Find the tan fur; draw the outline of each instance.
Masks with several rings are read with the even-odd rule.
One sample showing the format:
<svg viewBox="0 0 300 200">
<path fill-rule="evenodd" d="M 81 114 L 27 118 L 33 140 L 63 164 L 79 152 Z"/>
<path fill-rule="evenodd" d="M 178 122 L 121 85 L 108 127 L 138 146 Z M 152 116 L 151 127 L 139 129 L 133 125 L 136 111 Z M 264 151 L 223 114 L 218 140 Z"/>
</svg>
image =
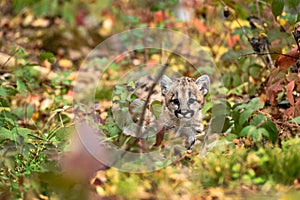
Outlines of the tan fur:
<svg viewBox="0 0 300 200">
<path fill-rule="evenodd" d="M 195 142 L 195 138 L 196 134 L 203 131 L 202 118 L 201 112 L 208 89 L 210 83 L 208 75 L 203 75 L 196 80 L 188 77 L 183 77 L 172 80 L 168 77 L 164 75 L 159 82 L 160 87 L 156 86 L 154 90 L 154 94 L 152 95 L 149 103 L 155 100 L 163 101 L 162 113 L 158 121 L 163 124 L 160 129 L 176 131 L 176 137 L 186 137 L 186 149 L 192 149 Z M 148 76 L 149 77 L 143 77 L 136 82 L 135 94 L 143 101 L 145 101 L 149 93 L 149 89 L 154 82 L 152 78 Z"/>
<path fill-rule="evenodd" d="M 184 77 L 178 78 L 173 81 L 166 76 L 163 76 L 160 83 L 162 90 L 162 94 L 165 98 L 164 99 L 164 106 L 163 110 L 164 122 L 166 129 L 172 129 L 176 132 L 176 136 L 181 136 L 186 137 L 186 148 L 191 150 L 195 142 L 195 135 L 203 130 L 201 109 L 202 109 L 207 91 L 208 93 L 209 80 L 208 76 L 204 75 L 196 80 L 188 77 Z"/>
</svg>

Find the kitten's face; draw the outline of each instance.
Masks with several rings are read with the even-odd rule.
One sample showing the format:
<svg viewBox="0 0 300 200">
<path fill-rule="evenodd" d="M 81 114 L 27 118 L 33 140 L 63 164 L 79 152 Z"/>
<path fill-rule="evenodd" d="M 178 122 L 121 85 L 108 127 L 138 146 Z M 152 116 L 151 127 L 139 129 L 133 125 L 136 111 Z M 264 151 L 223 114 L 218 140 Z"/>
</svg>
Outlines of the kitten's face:
<svg viewBox="0 0 300 200">
<path fill-rule="evenodd" d="M 207 75 L 203 75 L 196 80 L 191 78 L 186 77 L 182 77 L 177 79 L 173 81 L 169 78 L 167 76 L 163 76 L 160 82 L 162 94 L 165 98 L 165 104 L 167 108 L 173 116 L 181 120 L 184 119 L 190 119 L 194 117 L 201 109 L 203 107 L 205 96 L 208 92 L 209 82 L 209 78 Z"/>
</svg>

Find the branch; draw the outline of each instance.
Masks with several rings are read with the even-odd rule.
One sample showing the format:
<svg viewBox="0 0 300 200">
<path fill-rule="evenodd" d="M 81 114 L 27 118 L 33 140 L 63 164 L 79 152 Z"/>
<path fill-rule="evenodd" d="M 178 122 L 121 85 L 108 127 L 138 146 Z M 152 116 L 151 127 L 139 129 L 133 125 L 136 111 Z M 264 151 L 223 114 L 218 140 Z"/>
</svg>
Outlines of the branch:
<svg viewBox="0 0 300 200">
<path fill-rule="evenodd" d="M 6 66 L 6 64 L 10 61 L 13 56 L 15 56 L 20 48 L 18 47 L 11 56 L 8 57 L 6 61 L 2 64 L 1 63 L 0 69 Z"/>
<path fill-rule="evenodd" d="M 240 23 L 237 18 L 230 10 L 229 8 L 228 10 L 234 19 L 237 23 L 241 29 L 243 33 L 246 37 L 250 44 L 252 44 L 250 42 L 250 38 L 245 30 Z M 225 6 L 229 7 L 230 6 L 226 6 L 228 5 L 222 0 L 219 1 Z"/>
<path fill-rule="evenodd" d="M 139 118 L 137 129 L 137 136 L 140 136 L 142 134 L 141 132 L 145 117 L 146 110 L 148 105 L 150 101 L 150 98 L 154 89 L 156 85 L 157 84 L 169 65 L 170 61 L 172 57 L 172 53 L 168 58 L 166 62 L 158 73 L 154 80 L 153 84 L 151 86 L 150 90 L 149 90 L 147 98 L 143 106 L 143 107 L 140 119 Z"/>
<path fill-rule="evenodd" d="M 253 53 L 241 54 L 240 57 L 244 56 L 259 55 L 280 55 L 292 58 L 299 59 L 298 57 L 293 56 L 286 54 L 284 54 L 276 52 L 269 52 L 263 53 L 251 52 Z"/>
</svg>

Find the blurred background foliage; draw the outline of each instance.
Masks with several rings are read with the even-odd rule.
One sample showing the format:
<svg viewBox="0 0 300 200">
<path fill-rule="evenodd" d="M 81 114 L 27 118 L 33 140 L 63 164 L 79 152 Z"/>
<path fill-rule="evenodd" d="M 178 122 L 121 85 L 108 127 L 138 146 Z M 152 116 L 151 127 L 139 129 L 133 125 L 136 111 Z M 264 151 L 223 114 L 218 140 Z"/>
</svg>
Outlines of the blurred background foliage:
<svg viewBox="0 0 300 200">
<path fill-rule="evenodd" d="M 251 197 L 295 199 L 299 196 L 300 166 L 299 146 L 300 120 L 300 81 L 298 44 L 300 37 L 300 27 L 297 23 L 300 19 L 300 5 L 298 0 L 246 0 L 242 1 L 192 0 L 70 0 L 64 1 L 2 0 L 0 4 L 0 122 L 0 199 L 97 199 L 106 197 L 113 199 L 177 199 L 185 198 L 222 199 L 228 196 L 234 198 Z M 78 144 L 71 139 L 74 132 L 74 117 L 72 105 L 74 83 L 76 79 L 76 72 L 90 51 L 107 38 L 122 31 L 144 27 L 160 27 L 182 32 L 201 44 L 213 59 L 222 75 L 226 100 L 223 104 L 226 108 L 225 123 L 222 132 L 209 145 L 209 151 L 204 158 L 199 156 L 200 146 L 191 154 L 184 155 L 172 165 L 156 172 L 140 174 L 125 173 L 112 169 L 97 171 L 106 167 L 92 161 L 84 154 L 78 153 Z M 134 67 L 160 63 L 161 52 L 153 49 L 143 49 L 128 53 L 112 64 L 103 74 L 96 95 L 97 107 L 92 110 L 98 117 L 96 121 L 106 133 L 108 138 L 116 143 L 130 140 L 115 123 L 110 112 L 113 91 L 121 93 L 115 85 L 120 79 Z M 176 58 L 171 67 L 185 76 L 195 76 L 194 68 L 185 63 L 180 58 Z M 205 126 L 209 121 L 213 105 L 208 104 L 205 108 Z M 75 170 L 73 164 L 81 162 L 88 164 Z M 86 177 L 92 178 L 89 183 Z"/>
</svg>

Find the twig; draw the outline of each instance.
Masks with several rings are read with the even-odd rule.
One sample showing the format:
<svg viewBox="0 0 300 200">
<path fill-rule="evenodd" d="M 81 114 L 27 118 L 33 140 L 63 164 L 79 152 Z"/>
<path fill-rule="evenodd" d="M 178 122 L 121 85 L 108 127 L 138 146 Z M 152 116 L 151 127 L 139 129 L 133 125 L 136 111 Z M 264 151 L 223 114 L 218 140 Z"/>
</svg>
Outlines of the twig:
<svg viewBox="0 0 300 200">
<path fill-rule="evenodd" d="M 241 54 L 240 57 L 244 56 L 259 55 L 280 55 L 292 58 L 299 59 L 299 57 L 292 56 L 287 54 L 285 54 L 274 52 L 269 52 L 263 53 L 251 52 L 253 53 Z"/>
<path fill-rule="evenodd" d="M 16 56 L 17 51 L 18 53 L 19 47 L 14 51 L 13 55 L 9 56 L 7 60 L 0 66 L 0 69 L 4 67 L 5 67 L 5 66 L 11 59 L 15 54 Z"/>
<path fill-rule="evenodd" d="M 261 21 L 261 17 L 259 5 L 259 0 L 256 0 L 256 6 L 258 18 L 260 20 L 258 20 L 260 25 L 263 27 L 264 27 L 262 22 Z"/>
<path fill-rule="evenodd" d="M 251 40 L 244 28 L 243 28 L 235 15 L 229 10 L 230 13 L 241 29 L 243 33 L 247 39 L 251 46 L 252 46 Z M 275 68 L 275 66 L 270 55 L 272 53 L 268 52 L 270 51 L 269 48 L 268 44 L 265 44 L 264 47 L 265 51 L 266 49 L 266 54 L 264 55 L 267 55 L 270 65 L 271 63 L 271 68 Z M 259 7 L 258 0 L 256 0 L 256 6 L 258 14 L 259 22 L 260 24 L 263 28 L 264 29 L 263 23 L 261 21 L 261 15 Z M 228 7 L 226 3 L 222 0 L 219 1 L 223 4 L 223 5 Z M 255 55 L 263 55 L 261 54 L 255 53 L 257 54 Z"/>
<path fill-rule="evenodd" d="M 251 40 L 247 33 L 240 23 L 237 18 L 230 10 L 229 8 L 229 11 L 231 15 L 237 23 L 241 29 L 243 33 L 251 45 L 250 39 Z M 225 6 L 229 7 L 230 6 L 226 6 L 228 5 L 222 0 L 219 1 Z"/>
<path fill-rule="evenodd" d="M 145 117 L 145 113 L 146 113 L 147 106 L 150 100 L 150 98 L 155 87 L 158 82 L 162 76 L 165 72 L 167 68 L 169 65 L 170 61 L 172 57 L 172 55 L 170 55 L 167 60 L 166 62 L 158 73 L 154 80 L 154 81 L 150 88 L 148 93 L 147 98 L 143 106 L 143 107 L 140 119 L 139 118 L 137 129 L 137 136 L 140 136 Z"/>
<path fill-rule="evenodd" d="M 271 68 L 275 68 L 275 66 L 272 59 L 270 55 L 270 50 L 268 42 L 267 41 L 264 47 L 266 51 L 269 62 L 270 62 Z M 261 15 L 259 5 L 259 0 L 256 0 L 256 6 L 259 22 L 259 23 L 264 30 L 265 30 L 265 28 L 261 19 Z"/>
<path fill-rule="evenodd" d="M 275 66 L 271 57 L 270 51 L 269 50 L 269 46 L 267 42 L 265 45 L 266 54 L 271 65 L 271 68 L 275 68 Z"/>
</svg>

